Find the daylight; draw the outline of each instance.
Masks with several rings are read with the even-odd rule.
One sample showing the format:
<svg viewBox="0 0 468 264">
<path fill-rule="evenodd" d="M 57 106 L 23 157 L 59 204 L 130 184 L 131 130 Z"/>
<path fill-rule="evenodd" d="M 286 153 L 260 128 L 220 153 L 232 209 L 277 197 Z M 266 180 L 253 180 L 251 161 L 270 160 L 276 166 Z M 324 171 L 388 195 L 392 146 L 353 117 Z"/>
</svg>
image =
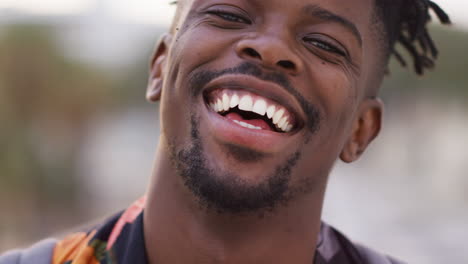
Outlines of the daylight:
<svg viewBox="0 0 468 264">
<path fill-rule="evenodd" d="M 0 0 L 0 9 L 11 9 L 23 12 L 44 15 L 54 15 L 81 14 L 98 9 L 109 13 L 110 15 L 123 20 L 136 23 L 167 24 L 173 13 L 173 8 L 169 6 L 170 0 L 74 0 L 42 0 L 40 5 L 37 4 L 37 0 Z M 457 26 L 468 28 L 468 18 L 465 13 L 468 9 L 468 2 L 457 0 L 445 0 L 440 2 L 441 6 L 452 15 L 453 20 Z"/>
</svg>

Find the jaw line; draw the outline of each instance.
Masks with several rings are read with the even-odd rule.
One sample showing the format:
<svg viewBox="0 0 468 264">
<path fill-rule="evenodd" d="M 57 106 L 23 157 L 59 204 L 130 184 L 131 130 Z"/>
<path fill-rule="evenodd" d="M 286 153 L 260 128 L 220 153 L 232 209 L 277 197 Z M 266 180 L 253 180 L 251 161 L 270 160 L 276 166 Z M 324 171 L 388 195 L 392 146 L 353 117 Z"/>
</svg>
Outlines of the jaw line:
<svg viewBox="0 0 468 264">
<path fill-rule="evenodd" d="M 251 185 L 243 181 L 240 176 L 224 171 L 225 177 L 215 174 L 220 171 L 208 165 L 205 151 L 198 127 L 197 119 L 193 113 L 191 120 L 192 126 L 191 130 L 192 140 L 191 144 L 185 148 L 177 150 L 176 145 L 172 144 L 170 150 L 172 159 L 176 169 L 183 180 L 184 184 L 196 198 L 200 206 L 210 212 L 215 212 L 219 214 L 229 214 L 238 216 L 256 214 L 263 216 L 266 212 L 271 212 L 279 206 L 287 204 L 289 200 L 296 196 L 301 190 L 291 189 L 289 185 L 291 177 L 292 170 L 301 157 L 300 151 L 293 154 L 284 162 L 279 165 L 274 169 L 272 174 L 267 177 L 259 184 Z"/>
</svg>

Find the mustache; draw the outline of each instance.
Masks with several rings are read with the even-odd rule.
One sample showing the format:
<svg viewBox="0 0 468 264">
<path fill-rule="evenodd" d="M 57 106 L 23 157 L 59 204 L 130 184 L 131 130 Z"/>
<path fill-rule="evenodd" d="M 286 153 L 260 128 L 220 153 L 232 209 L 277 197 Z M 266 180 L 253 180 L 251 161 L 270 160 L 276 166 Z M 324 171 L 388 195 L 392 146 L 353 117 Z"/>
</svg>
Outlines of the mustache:
<svg viewBox="0 0 468 264">
<path fill-rule="evenodd" d="M 284 73 L 277 71 L 264 71 L 259 65 L 249 62 L 244 62 L 237 66 L 217 71 L 206 71 L 206 70 L 194 72 L 189 79 L 191 87 L 191 94 L 195 97 L 201 95 L 204 87 L 212 81 L 224 75 L 237 74 L 253 76 L 261 80 L 274 83 L 282 87 L 297 99 L 302 109 L 306 115 L 306 126 L 311 133 L 318 132 L 321 121 L 321 113 L 315 105 L 307 100 L 305 98 L 298 90 L 294 88 L 288 78 Z"/>
</svg>

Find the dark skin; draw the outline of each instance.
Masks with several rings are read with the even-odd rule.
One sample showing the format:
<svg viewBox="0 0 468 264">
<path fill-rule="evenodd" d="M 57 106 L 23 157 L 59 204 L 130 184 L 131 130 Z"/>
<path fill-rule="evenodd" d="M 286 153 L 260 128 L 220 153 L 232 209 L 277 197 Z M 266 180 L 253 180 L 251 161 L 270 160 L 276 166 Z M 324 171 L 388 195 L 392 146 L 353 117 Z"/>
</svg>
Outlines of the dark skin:
<svg viewBox="0 0 468 264">
<path fill-rule="evenodd" d="M 374 96 L 382 78 L 377 68 L 382 67 L 382 56 L 376 36 L 372 10 L 374 4 L 372 0 L 288 0 L 194 0 L 184 2 L 182 15 L 175 25 L 179 29 L 165 35 L 158 44 L 151 66 L 151 73 L 147 96 L 150 101 L 161 101 L 161 134 L 144 216 L 145 240 L 150 263 L 313 263 L 320 223 L 322 207 L 328 176 L 336 160 L 352 162 L 358 159 L 372 140 L 378 135 L 381 126 L 382 102 Z M 290 133 L 254 133 L 244 128 L 232 127 L 209 110 L 202 94 L 193 96 L 190 90 L 190 76 L 200 70 L 215 71 L 234 67 L 245 62 L 253 63 L 266 72 L 278 72 L 285 75 L 300 97 L 317 108 L 320 113 L 320 126 L 315 132 L 307 128 L 307 113 L 295 95 L 278 85 L 263 81 L 258 85 L 241 88 L 266 97 L 279 96 L 279 102 L 291 108 L 298 122 Z M 231 172 L 230 177 L 237 177 L 246 184 L 254 185 L 266 181 L 271 173 L 295 153 L 300 153 L 300 157 L 291 170 L 288 187 L 292 190 L 289 200 L 266 210 L 237 213 L 232 212 L 224 213 L 201 206 L 199 201 L 184 184 L 169 154 L 171 149 L 179 150 L 192 145 L 193 115 L 196 119 L 204 155 L 210 168 Z M 233 74 L 226 77 L 231 82 L 256 83 L 255 77 Z M 237 158 L 234 151 L 239 148 L 248 153 L 259 154 L 254 162 Z"/>
</svg>

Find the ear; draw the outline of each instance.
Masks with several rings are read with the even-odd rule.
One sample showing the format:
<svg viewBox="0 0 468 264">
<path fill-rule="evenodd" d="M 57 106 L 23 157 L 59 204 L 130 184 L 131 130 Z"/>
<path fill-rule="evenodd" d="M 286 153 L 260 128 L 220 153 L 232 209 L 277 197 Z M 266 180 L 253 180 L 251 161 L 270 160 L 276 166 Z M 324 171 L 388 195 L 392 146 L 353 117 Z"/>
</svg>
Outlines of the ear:
<svg viewBox="0 0 468 264">
<path fill-rule="evenodd" d="M 367 98 L 360 104 L 358 115 L 352 125 L 351 133 L 340 155 L 341 160 L 347 163 L 353 162 L 360 158 L 368 146 L 378 135 L 381 129 L 383 112 L 383 104 L 381 100 L 377 98 Z"/>
<path fill-rule="evenodd" d="M 150 102 L 155 102 L 159 100 L 161 96 L 164 78 L 164 73 L 168 52 L 170 45 L 172 36 L 168 33 L 165 33 L 159 40 L 156 46 L 153 56 L 151 60 L 150 67 L 149 78 L 147 88 L 146 99 Z"/>
</svg>

